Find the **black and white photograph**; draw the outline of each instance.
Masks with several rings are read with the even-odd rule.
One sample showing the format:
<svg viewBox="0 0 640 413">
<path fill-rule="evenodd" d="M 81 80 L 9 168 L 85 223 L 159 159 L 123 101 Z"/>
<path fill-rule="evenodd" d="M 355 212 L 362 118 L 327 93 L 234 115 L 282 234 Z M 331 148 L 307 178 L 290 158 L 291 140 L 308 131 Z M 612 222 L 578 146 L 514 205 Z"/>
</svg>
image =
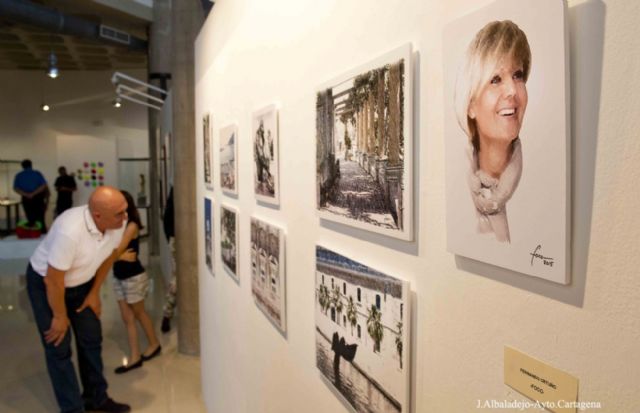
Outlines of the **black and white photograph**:
<svg viewBox="0 0 640 413">
<path fill-rule="evenodd" d="M 208 189 L 213 189 L 213 165 L 212 150 L 211 133 L 210 114 L 208 113 L 203 116 L 202 124 L 203 132 L 203 154 L 204 175 L 205 187 Z"/>
<path fill-rule="evenodd" d="M 316 330 L 316 364 L 322 374 L 357 412 L 378 413 L 409 412 L 410 376 L 410 328 L 409 283 L 382 273 L 321 246 L 316 246 L 315 308 Z"/>
<path fill-rule="evenodd" d="M 237 212 L 234 208 L 224 205 L 221 207 L 220 218 L 220 229 L 221 233 L 220 240 L 220 250 L 223 266 L 228 273 L 239 282 L 238 265 L 238 225 Z"/>
<path fill-rule="evenodd" d="M 214 274 L 213 247 L 213 215 L 212 199 L 205 197 L 204 210 L 204 235 L 205 259 L 206 265 L 212 275 Z"/>
<path fill-rule="evenodd" d="M 381 56 L 328 82 L 318 89 L 316 96 L 316 144 L 317 208 L 321 218 L 409 241 L 413 239 L 412 202 L 413 198 L 412 175 L 413 140 L 412 135 L 412 88 L 411 45 L 408 44 Z"/>
<path fill-rule="evenodd" d="M 274 205 L 279 205 L 279 152 L 278 129 L 278 113 L 276 105 L 271 105 L 254 112 L 252 122 L 254 173 L 254 191 L 257 200 Z"/>
<path fill-rule="evenodd" d="M 282 229 L 252 216 L 250 232 L 251 274 L 251 291 L 256 304 L 276 327 L 282 332 L 286 332 L 285 285 L 285 265 L 284 261 L 285 253 L 284 233 Z"/>
<path fill-rule="evenodd" d="M 565 21 L 566 6 L 562 0 L 526 0 L 518 2 L 499 0 L 446 26 L 444 38 L 446 186 L 447 206 L 447 244 L 450 252 L 501 267 L 564 284 L 569 282 L 569 247 L 570 159 L 568 51 Z"/>
<path fill-rule="evenodd" d="M 225 127 L 220 130 L 219 143 L 220 183 L 223 192 L 234 195 L 238 195 L 237 180 L 238 173 L 237 166 L 237 154 L 238 148 L 237 144 L 238 140 L 238 128 L 236 124 L 232 124 Z"/>
</svg>

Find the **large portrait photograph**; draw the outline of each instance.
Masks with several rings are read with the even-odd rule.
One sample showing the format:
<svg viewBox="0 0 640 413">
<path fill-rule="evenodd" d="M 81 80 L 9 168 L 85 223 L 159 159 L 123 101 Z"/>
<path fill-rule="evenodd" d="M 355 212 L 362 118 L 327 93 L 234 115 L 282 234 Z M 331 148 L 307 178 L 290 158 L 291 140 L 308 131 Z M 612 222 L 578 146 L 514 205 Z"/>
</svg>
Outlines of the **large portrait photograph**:
<svg viewBox="0 0 640 413">
<path fill-rule="evenodd" d="M 279 205 L 279 157 L 278 124 L 277 109 L 275 105 L 270 105 L 253 113 L 252 126 L 254 170 L 254 191 L 257 200 L 274 205 Z"/>
<path fill-rule="evenodd" d="M 205 187 L 208 189 L 213 189 L 213 167 L 212 150 L 211 133 L 210 114 L 208 113 L 203 116 L 202 122 L 203 134 L 203 166 Z"/>
<path fill-rule="evenodd" d="M 283 230 L 257 218 L 252 217 L 250 231 L 251 277 L 251 287 L 252 295 L 257 306 L 281 332 L 286 333 L 286 315 L 285 300 L 286 296 L 285 275 L 285 243 Z"/>
<path fill-rule="evenodd" d="M 565 284 L 570 280 L 570 136 L 569 123 L 570 109 L 568 53 L 565 3 L 561 0 L 499 0 L 446 26 L 444 36 L 444 86 L 447 237 L 448 250 L 453 253 L 521 273 Z"/>
<path fill-rule="evenodd" d="M 412 86 L 411 45 L 407 44 L 343 74 L 327 82 L 316 91 L 316 175 L 317 209 L 321 218 L 408 241 L 413 240 L 412 183 Z"/>
<path fill-rule="evenodd" d="M 410 327 L 409 283 L 385 274 L 318 245 L 316 251 L 315 299 L 316 343 L 316 364 L 322 375 L 344 398 L 358 412 L 376 413 L 409 412 L 410 378 Z"/>
<path fill-rule="evenodd" d="M 231 124 L 221 129 L 219 139 L 219 153 L 220 175 L 220 185 L 223 192 L 235 195 L 238 195 L 237 180 L 238 172 L 237 168 L 238 148 L 237 144 L 238 140 L 238 128 L 236 124 Z"/>
</svg>

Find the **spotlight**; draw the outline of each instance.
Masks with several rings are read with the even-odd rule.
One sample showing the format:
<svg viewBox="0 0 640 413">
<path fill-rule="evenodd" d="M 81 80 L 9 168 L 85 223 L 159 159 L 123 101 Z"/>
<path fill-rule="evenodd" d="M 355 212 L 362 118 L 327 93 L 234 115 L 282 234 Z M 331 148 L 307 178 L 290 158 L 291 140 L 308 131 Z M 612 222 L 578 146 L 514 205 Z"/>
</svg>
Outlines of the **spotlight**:
<svg viewBox="0 0 640 413">
<path fill-rule="evenodd" d="M 116 108 L 120 108 L 122 105 L 121 99 L 122 98 L 118 97 L 113 101 L 113 106 Z"/>
<path fill-rule="evenodd" d="M 48 104 L 44 103 L 41 106 L 41 110 L 45 112 L 48 112 L 50 110 L 50 106 Z"/>
<path fill-rule="evenodd" d="M 54 79 L 58 77 L 59 73 L 59 71 L 57 67 L 57 58 L 54 52 L 51 52 L 48 59 L 48 65 L 47 74 L 49 77 Z"/>
</svg>

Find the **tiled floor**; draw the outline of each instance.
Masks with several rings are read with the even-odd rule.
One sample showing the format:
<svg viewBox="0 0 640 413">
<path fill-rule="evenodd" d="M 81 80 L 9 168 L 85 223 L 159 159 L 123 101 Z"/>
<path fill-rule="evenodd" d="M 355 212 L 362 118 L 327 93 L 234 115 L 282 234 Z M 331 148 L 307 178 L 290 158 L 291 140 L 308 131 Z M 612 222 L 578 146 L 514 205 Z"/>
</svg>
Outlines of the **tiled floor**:
<svg viewBox="0 0 640 413">
<path fill-rule="evenodd" d="M 103 361 L 110 394 L 115 400 L 131 404 L 133 412 L 174 413 L 193 413 L 206 412 L 201 397 L 200 372 L 200 358 L 177 354 L 177 335 L 174 327 L 169 334 L 160 334 L 159 326 L 164 298 L 163 282 L 156 265 L 150 265 L 149 271 L 152 275 L 152 290 L 147 300 L 147 310 L 156 323 L 163 349 L 162 356 L 144 364 L 142 368 L 120 375 L 115 375 L 112 370 L 121 364 L 128 351 L 124 327 L 114 298 L 110 279 L 102 288 Z M 45 366 L 44 355 L 37 333 L 26 291 L 24 275 L 27 259 L 0 259 L 0 412 L 6 413 L 23 412 L 33 413 L 58 411 Z M 146 343 L 141 342 L 141 348 L 145 349 Z M 145 337 L 141 330 L 138 336 Z"/>
</svg>

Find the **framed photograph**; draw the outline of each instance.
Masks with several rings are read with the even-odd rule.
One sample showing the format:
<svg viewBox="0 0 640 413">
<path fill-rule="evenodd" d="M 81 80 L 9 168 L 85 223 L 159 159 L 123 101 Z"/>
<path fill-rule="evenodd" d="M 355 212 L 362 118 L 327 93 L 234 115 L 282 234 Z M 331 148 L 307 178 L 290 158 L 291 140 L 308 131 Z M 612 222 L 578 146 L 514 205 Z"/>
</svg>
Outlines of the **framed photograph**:
<svg viewBox="0 0 640 413">
<path fill-rule="evenodd" d="M 204 234 L 205 262 L 207 267 L 212 275 L 214 275 L 213 246 L 213 213 L 212 200 L 206 196 L 204 199 Z"/>
<path fill-rule="evenodd" d="M 286 314 L 285 301 L 286 297 L 285 272 L 285 236 L 283 230 L 252 216 L 251 221 L 251 236 L 250 240 L 251 260 L 251 290 L 256 304 L 276 327 L 282 332 L 286 333 Z"/>
<path fill-rule="evenodd" d="M 499 0 L 446 26 L 444 36 L 444 84 L 447 244 L 450 252 L 521 273 L 564 284 L 570 283 L 570 108 L 566 5 L 563 0 Z"/>
<path fill-rule="evenodd" d="M 318 245 L 316 251 L 315 306 L 316 332 L 316 364 L 321 373 L 357 412 L 410 412 L 410 327 L 409 283 L 382 273 Z"/>
<path fill-rule="evenodd" d="M 221 207 L 220 218 L 220 229 L 221 233 L 220 246 L 220 250 L 223 266 L 228 273 L 239 282 L 238 251 L 238 226 L 237 209 L 224 205 Z"/>
<path fill-rule="evenodd" d="M 238 129 L 237 124 L 231 124 L 221 129 L 219 138 L 220 174 L 220 185 L 223 192 L 235 195 L 238 194 L 237 180 L 238 174 L 237 164 L 238 154 L 238 148 L 237 144 L 238 138 Z"/>
<path fill-rule="evenodd" d="M 316 93 L 316 116 L 317 208 L 322 219 L 333 221 L 408 241 L 413 240 L 413 183 L 412 78 L 411 45 L 407 44 L 351 70 L 321 86 Z"/>
<path fill-rule="evenodd" d="M 254 112 L 252 120 L 253 152 L 254 166 L 254 188 L 256 199 L 262 202 L 274 205 L 279 205 L 279 150 L 278 127 L 278 114 L 276 105 L 271 105 Z"/>
<path fill-rule="evenodd" d="M 213 159 L 211 133 L 210 114 L 208 113 L 203 116 L 202 126 L 203 128 L 203 143 L 204 169 L 204 180 L 206 188 L 212 190 L 213 188 Z"/>
</svg>

